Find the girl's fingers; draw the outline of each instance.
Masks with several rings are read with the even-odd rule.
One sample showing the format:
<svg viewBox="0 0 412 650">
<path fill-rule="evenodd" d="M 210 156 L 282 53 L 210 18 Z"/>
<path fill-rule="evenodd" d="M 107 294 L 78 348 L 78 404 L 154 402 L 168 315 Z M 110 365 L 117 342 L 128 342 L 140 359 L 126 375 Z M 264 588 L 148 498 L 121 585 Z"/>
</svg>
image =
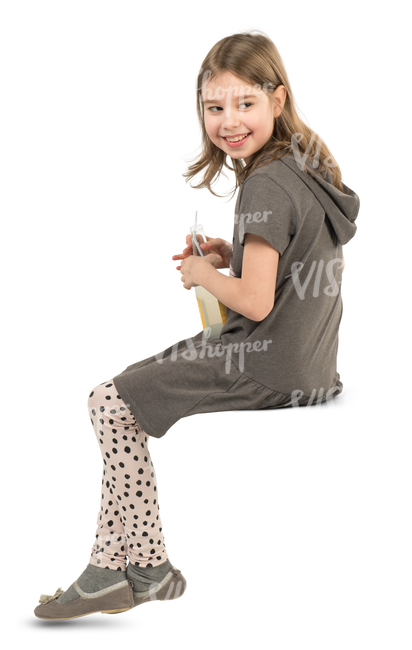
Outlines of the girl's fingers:
<svg viewBox="0 0 412 650">
<path fill-rule="evenodd" d="M 188 248 L 185 248 L 182 254 L 174 255 L 173 254 L 172 259 L 176 260 L 178 259 L 182 259 L 188 256 L 190 254 L 186 251 L 188 251 Z"/>
</svg>

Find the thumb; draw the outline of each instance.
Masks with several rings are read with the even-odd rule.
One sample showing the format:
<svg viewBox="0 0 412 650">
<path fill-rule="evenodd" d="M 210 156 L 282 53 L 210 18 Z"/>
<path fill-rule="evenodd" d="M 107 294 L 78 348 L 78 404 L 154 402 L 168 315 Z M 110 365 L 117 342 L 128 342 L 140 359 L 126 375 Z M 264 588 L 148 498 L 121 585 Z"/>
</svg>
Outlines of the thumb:
<svg viewBox="0 0 412 650">
<path fill-rule="evenodd" d="M 219 262 L 223 261 L 222 260 L 222 258 L 219 254 L 213 253 L 208 254 L 210 255 L 205 256 L 208 262 L 209 262 L 214 266 Z"/>
</svg>

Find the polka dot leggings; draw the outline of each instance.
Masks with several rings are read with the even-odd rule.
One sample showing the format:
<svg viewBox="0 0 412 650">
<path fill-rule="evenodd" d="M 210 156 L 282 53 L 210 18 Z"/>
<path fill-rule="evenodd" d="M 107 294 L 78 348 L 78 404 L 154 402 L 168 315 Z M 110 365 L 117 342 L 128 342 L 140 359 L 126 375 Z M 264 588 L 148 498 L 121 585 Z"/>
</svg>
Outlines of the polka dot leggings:
<svg viewBox="0 0 412 650">
<path fill-rule="evenodd" d="M 148 450 L 148 436 L 137 423 L 131 412 L 118 394 L 114 382 L 110 380 L 99 385 L 89 394 L 88 405 L 90 417 L 103 458 L 103 467 L 101 505 L 97 520 L 96 536 L 89 562 L 93 565 L 116 570 L 126 570 L 126 559 L 137 566 L 154 567 L 168 560 L 159 514 L 155 471 Z"/>
</svg>

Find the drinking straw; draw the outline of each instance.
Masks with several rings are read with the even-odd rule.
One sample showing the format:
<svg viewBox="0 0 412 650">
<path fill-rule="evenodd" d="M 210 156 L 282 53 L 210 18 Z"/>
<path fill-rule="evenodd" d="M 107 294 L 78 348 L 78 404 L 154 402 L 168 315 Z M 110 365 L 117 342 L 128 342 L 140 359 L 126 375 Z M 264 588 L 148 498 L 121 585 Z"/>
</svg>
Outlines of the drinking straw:
<svg viewBox="0 0 412 650">
<path fill-rule="evenodd" d="M 204 256 L 204 254 L 200 247 L 200 246 L 195 235 L 196 234 L 197 216 L 197 212 L 196 210 L 195 219 L 195 226 L 194 231 L 192 235 L 192 244 L 195 244 L 198 251 L 201 256 Z"/>
</svg>

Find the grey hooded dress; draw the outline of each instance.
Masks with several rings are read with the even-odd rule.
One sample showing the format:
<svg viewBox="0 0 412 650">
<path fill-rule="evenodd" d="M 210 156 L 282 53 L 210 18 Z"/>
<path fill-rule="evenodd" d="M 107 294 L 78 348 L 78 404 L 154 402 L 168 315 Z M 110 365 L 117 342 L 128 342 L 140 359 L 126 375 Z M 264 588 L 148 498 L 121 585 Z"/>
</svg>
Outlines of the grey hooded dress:
<svg viewBox="0 0 412 650">
<path fill-rule="evenodd" d="M 235 208 L 230 276 L 241 278 L 245 234 L 249 232 L 261 236 L 279 252 L 274 308 L 263 321 L 253 321 L 227 307 L 227 319 L 218 338 L 208 338 L 208 331 L 201 330 L 192 337 L 174 343 L 167 348 L 129 366 L 113 379 L 118 393 L 130 409 L 140 427 L 150 436 L 160 438 L 181 418 L 200 413 L 252 409 L 282 408 L 292 406 L 306 406 L 333 398 L 341 393 L 343 387 L 337 368 L 338 332 L 342 314 L 341 284 L 342 278 L 342 248 L 355 234 L 360 203 L 358 195 L 343 183 L 344 192 L 334 188 L 330 171 L 322 176 L 314 170 L 308 158 L 305 162 L 308 174 L 304 172 L 296 153 L 292 152 L 253 171 L 239 188 Z"/>
</svg>

